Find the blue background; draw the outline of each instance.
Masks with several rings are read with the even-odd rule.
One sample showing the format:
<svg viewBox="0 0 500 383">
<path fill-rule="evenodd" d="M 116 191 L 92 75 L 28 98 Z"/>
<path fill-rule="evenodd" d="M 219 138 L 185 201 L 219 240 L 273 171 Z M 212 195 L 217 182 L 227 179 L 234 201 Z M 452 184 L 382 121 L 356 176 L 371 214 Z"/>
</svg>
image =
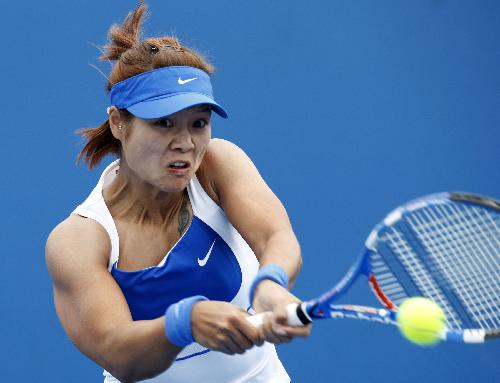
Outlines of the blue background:
<svg viewBox="0 0 500 383">
<path fill-rule="evenodd" d="M 214 136 L 232 140 L 245 149 L 286 207 L 303 248 L 304 268 L 294 291 L 302 298 L 314 297 L 342 276 L 357 254 L 368 231 L 388 210 L 414 197 L 442 190 L 462 190 L 500 197 L 500 1 L 461 1 L 431 0 L 409 1 L 287 1 L 267 0 L 169 1 L 149 0 L 151 16 L 145 26 L 145 35 L 176 34 L 184 43 L 206 54 L 218 69 L 214 79 L 216 95 L 230 113 L 230 120 L 214 119 Z M 88 64 L 96 64 L 107 74 L 110 66 L 96 61 L 99 52 L 91 44 L 104 44 L 109 25 L 120 21 L 136 4 L 131 0 L 81 1 L 55 0 L 48 2 L 2 2 L 0 73 L 2 77 L 0 117 L 1 124 L 2 202 L 0 303 L 1 381 L 76 382 L 101 382 L 101 369 L 78 352 L 65 335 L 54 313 L 50 280 L 43 260 L 46 235 L 91 191 L 104 165 L 91 172 L 73 162 L 82 145 L 73 130 L 103 123 L 108 99 L 104 91 L 104 78 Z M 407 343 L 392 327 L 346 320 L 316 323 L 312 337 L 279 347 L 280 355 L 295 382 L 350 382 L 391 380 L 398 382 L 494 382 L 500 375 L 500 343 L 475 346 L 448 344 L 425 350 Z M 376 304 L 367 287 L 360 283 L 346 300 L 352 303 Z"/>
</svg>

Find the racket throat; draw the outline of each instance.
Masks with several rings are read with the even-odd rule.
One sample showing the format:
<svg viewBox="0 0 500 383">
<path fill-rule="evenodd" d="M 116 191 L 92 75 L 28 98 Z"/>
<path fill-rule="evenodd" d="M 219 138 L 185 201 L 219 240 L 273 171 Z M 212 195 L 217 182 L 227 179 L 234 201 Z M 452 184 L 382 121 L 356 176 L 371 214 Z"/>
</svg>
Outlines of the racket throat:
<svg viewBox="0 0 500 383">
<path fill-rule="evenodd" d="M 368 278 L 368 281 L 374 293 L 379 300 L 387 309 L 392 310 L 396 310 L 397 308 L 395 304 L 384 294 L 378 283 L 374 274 L 372 273 L 371 272 Z"/>
</svg>

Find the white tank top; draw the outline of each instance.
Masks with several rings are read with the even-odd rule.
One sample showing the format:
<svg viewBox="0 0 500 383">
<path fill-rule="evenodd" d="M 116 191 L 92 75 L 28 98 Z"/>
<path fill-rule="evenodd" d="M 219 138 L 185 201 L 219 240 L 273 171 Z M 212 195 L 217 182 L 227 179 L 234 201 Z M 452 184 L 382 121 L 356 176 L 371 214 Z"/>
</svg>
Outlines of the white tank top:
<svg viewBox="0 0 500 383">
<path fill-rule="evenodd" d="M 105 203 L 102 192 L 104 188 L 112 182 L 118 172 L 120 160 L 116 160 L 104 170 L 97 185 L 86 200 L 71 213 L 93 219 L 102 225 L 109 235 L 111 243 L 111 252 L 108 264 L 108 269 L 122 290 L 130 308 L 134 320 L 141 320 L 157 318 L 164 314 L 166 307 L 182 298 L 194 295 L 203 295 L 212 300 L 221 300 L 228 301 L 250 311 L 249 288 L 258 270 L 258 263 L 253 251 L 229 221 L 224 212 L 206 193 L 194 175 L 187 188 L 194 215 L 192 222 L 183 235 L 157 266 L 132 272 L 120 271 L 117 266 L 119 257 L 119 237 L 114 221 Z M 196 342 L 184 348 L 170 368 L 155 378 L 143 381 L 150 383 L 241 383 L 245 382 L 260 383 L 289 383 L 290 379 L 279 360 L 273 345 L 268 343 L 248 350 L 242 355 L 228 355 L 207 349 Z M 104 383 L 119 382 L 110 374 L 104 370 Z"/>
</svg>

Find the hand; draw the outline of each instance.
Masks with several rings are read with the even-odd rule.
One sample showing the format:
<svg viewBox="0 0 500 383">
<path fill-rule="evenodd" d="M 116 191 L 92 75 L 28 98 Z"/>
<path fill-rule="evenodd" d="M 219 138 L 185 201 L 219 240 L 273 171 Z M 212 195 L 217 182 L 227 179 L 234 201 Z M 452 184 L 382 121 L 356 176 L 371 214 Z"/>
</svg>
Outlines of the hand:
<svg viewBox="0 0 500 383">
<path fill-rule="evenodd" d="M 286 306 L 290 303 L 300 303 L 299 299 L 293 295 L 286 289 L 271 280 L 263 280 L 257 287 L 255 292 L 253 306 L 256 312 L 268 312 L 263 322 L 261 330 L 266 341 L 273 343 L 289 343 L 295 336 L 304 337 L 309 336 L 313 325 L 295 327 L 287 325 L 287 317 Z"/>
<path fill-rule="evenodd" d="M 262 331 L 256 328 L 245 319 L 249 314 L 244 310 L 227 302 L 211 301 L 200 301 L 193 305 L 191 316 L 192 332 L 195 341 L 208 348 L 228 354 L 242 354 L 255 345 L 258 346 L 262 345 L 264 341 Z"/>
</svg>

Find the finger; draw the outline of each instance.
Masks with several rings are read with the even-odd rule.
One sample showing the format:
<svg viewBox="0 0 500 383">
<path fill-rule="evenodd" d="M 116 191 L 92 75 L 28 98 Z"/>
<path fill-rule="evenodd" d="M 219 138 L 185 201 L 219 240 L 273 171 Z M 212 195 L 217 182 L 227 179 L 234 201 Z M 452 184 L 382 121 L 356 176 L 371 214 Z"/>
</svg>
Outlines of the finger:
<svg viewBox="0 0 500 383">
<path fill-rule="evenodd" d="M 251 343 L 253 347 L 253 345 L 257 346 L 261 346 L 265 341 L 266 340 L 261 327 L 257 328 L 252 329 L 256 331 L 256 332 L 251 334 L 245 333 L 244 332 L 240 330 L 243 336 L 245 336 Z"/>
<path fill-rule="evenodd" d="M 220 334 L 212 339 L 212 341 L 207 346 L 210 350 L 221 352 L 225 354 L 231 355 L 235 354 L 234 350 L 229 347 L 227 343 L 229 343 L 224 335 Z"/>
<path fill-rule="evenodd" d="M 288 321 L 286 310 L 282 309 L 276 309 L 269 318 L 272 324 L 272 329 L 278 339 L 280 343 L 287 343 L 291 341 L 295 336 L 299 336 L 304 337 L 309 335 L 311 330 L 311 326 L 300 326 L 296 327 L 287 325 Z"/>
<path fill-rule="evenodd" d="M 243 354 L 249 347 L 250 349 L 252 345 L 253 344 L 247 340 L 249 339 L 245 339 L 240 332 L 236 330 L 237 331 L 232 331 L 227 333 L 227 335 L 226 346 L 230 349 L 235 353 L 238 354 Z M 248 347 L 244 347 L 243 344 L 248 345 Z"/>
<path fill-rule="evenodd" d="M 276 323 L 272 323 L 272 329 L 278 338 L 280 343 L 286 343 L 290 342 L 293 337 L 293 335 L 291 335 L 286 331 L 286 327 Z"/>
<path fill-rule="evenodd" d="M 228 347 L 224 345 L 220 345 L 218 346 L 213 348 L 213 350 L 221 352 L 228 355 L 233 355 L 236 353 L 233 351 Z"/>
<path fill-rule="evenodd" d="M 276 309 L 272 314 L 272 318 L 275 323 L 286 326 L 288 323 L 288 318 L 287 313 L 285 309 Z"/>
<path fill-rule="evenodd" d="M 263 323 L 262 330 L 266 341 L 272 343 L 281 343 L 280 335 L 278 329 L 278 332 L 273 328 L 274 324 L 270 317 L 266 317 Z M 287 334 L 286 333 L 282 333 L 282 336 Z"/>
<path fill-rule="evenodd" d="M 237 327 L 246 338 L 253 344 L 258 346 L 262 345 L 265 340 L 263 334 L 262 328 L 257 328 L 246 319 L 246 316 L 250 316 L 245 310 L 245 319 L 240 322 L 238 322 Z"/>
<path fill-rule="evenodd" d="M 282 329 L 286 332 L 287 336 L 292 337 L 306 337 L 310 335 L 312 330 L 312 326 L 310 325 L 306 325 L 308 326 L 281 326 Z"/>
<path fill-rule="evenodd" d="M 235 343 L 244 350 L 250 349 L 250 348 L 254 346 L 254 342 L 246 336 L 243 332 L 238 329 L 240 328 L 235 328 L 233 332 L 232 330 L 229 334 L 234 343 Z"/>
</svg>

